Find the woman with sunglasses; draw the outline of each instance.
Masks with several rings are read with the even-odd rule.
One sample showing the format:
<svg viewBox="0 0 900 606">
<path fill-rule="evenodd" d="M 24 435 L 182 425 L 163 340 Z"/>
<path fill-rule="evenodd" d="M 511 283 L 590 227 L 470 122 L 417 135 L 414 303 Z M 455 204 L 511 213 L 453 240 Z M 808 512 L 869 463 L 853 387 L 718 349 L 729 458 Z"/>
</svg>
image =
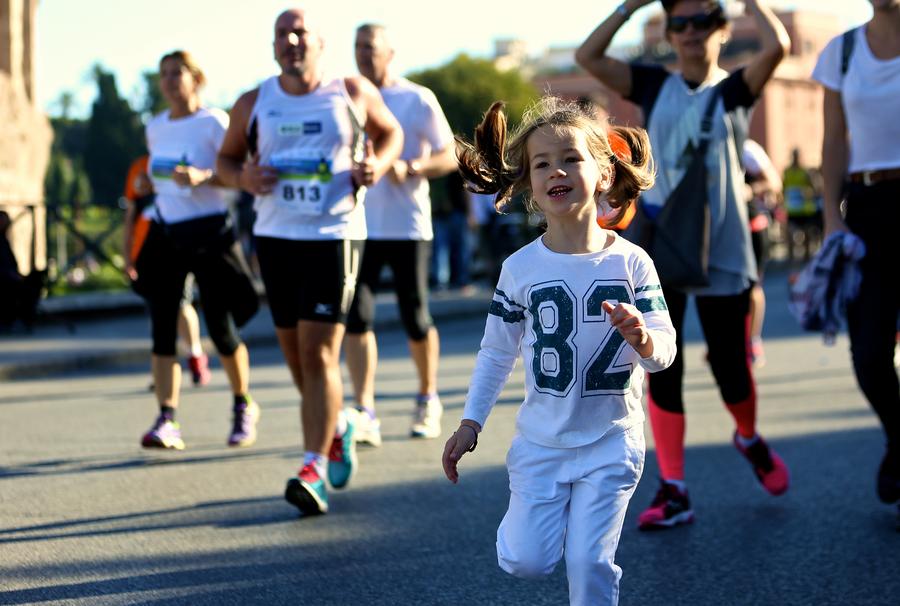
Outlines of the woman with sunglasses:
<svg viewBox="0 0 900 606">
<path fill-rule="evenodd" d="M 886 449 L 877 475 L 877 493 L 884 503 L 900 501 L 900 390 L 894 358 L 898 314 L 900 310 L 900 287 L 896 278 L 899 255 L 896 240 L 896 231 L 900 221 L 900 123 L 897 119 L 897 101 L 900 96 L 900 0 L 870 0 L 874 15 L 868 23 L 831 40 L 819 57 L 812 78 L 824 86 L 824 130 L 822 170 L 825 182 L 824 197 L 824 221 L 826 237 L 834 232 L 850 231 L 864 241 L 866 253 L 860 264 L 862 275 L 859 294 L 848 310 L 848 324 L 853 364 L 857 380 L 866 398 L 881 420 L 886 439 Z M 840 211 L 845 198 L 845 215 Z"/>
<path fill-rule="evenodd" d="M 741 145 L 747 134 L 749 111 L 782 58 L 787 54 L 790 44 L 787 32 L 769 8 L 759 0 L 747 0 L 745 6 L 756 22 L 761 46 L 748 64 L 729 74 L 717 65 L 720 54 L 730 32 L 723 8 L 716 0 L 671 0 L 662 2 L 666 13 L 666 36 L 676 56 L 673 73 L 657 65 L 628 64 L 606 54 L 613 36 L 639 8 L 651 4 L 652 0 L 626 0 L 589 36 L 576 53 L 578 63 L 607 86 L 642 107 L 657 169 L 657 184 L 641 196 L 642 211 L 652 218 L 657 215 L 684 175 L 700 135 L 702 115 L 712 101 L 712 128 L 706 156 L 710 226 L 708 287 L 674 287 L 663 282 L 663 290 L 677 333 L 678 354 L 670 368 L 649 377 L 648 407 L 661 477 L 660 489 L 650 506 L 638 518 L 640 529 L 667 528 L 694 520 L 685 482 L 682 330 L 688 295 L 694 295 L 709 354 L 709 363 L 726 406 L 735 423 L 734 446 L 750 463 L 758 480 L 771 495 L 784 494 L 790 482 L 787 467 L 756 431 L 756 392 L 748 357 L 750 293 L 757 276 L 743 194 L 744 180 L 740 163 Z"/>
</svg>

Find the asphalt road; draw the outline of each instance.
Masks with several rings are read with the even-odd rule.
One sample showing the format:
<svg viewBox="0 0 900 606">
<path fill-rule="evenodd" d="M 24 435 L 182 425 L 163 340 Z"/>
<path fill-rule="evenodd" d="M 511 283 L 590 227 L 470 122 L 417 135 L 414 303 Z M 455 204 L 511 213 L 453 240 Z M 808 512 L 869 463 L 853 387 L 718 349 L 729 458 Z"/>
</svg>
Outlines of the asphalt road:
<svg viewBox="0 0 900 606">
<path fill-rule="evenodd" d="M 263 408 L 258 444 L 242 451 L 225 448 L 230 402 L 222 371 L 206 389 L 186 389 L 179 415 L 188 449 L 181 453 L 142 451 L 137 442 L 155 414 L 145 368 L 6 383 L 0 389 L 0 604 L 302 604 L 306 605 L 503 604 L 566 604 L 567 592 L 564 565 L 543 582 L 510 578 L 495 565 L 494 535 L 509 498 L 504 461 L 523 387 L 521 368 L 513 375 L 481 438 L 477 452 L 464 458 L 458 487 L 443 479 L 439 461 L 443 442 L 458 419 L 483 325 L 482 317 L 441 324 L 443 351 L 440 381 L 447 412 L 443 439 L 413 442 L 406 437 L 415 384 L 402 333 L 390 331 L 378 336 L 383 360 L 377 378 L 385 446 L 360 451 L 360 472 L 347 491 L 331 493 L 331 514 L 304 520 L 281 497 L 284 482 L 295 472 L 301 457 L 297 397 L 276 349 L 253 349 L 252 392 Z M 635 518 L 656 491 L 656 464 L 652 452 L 626 521 L 617 560 L 623 569 L 621 605 L 635 605 L 897 604 L 900 593 L 900 533 L 895 530 L 896 510 L 876 502 L 873 477 L 881 455 L 882 434 L 853 382 L 844 340 L 826 349 L 815 336 L 797 334 L 789 320 L 774 313 L 767 330 L 768 365 L 757 374 L 761 396 L 760 429 L 791 467 L 793 488 L 777 499 L 764 493 L 730 442 L 731 421 L 721 405 L 696 339 L 687 346 L 688 478 L 697 518 L 692 526 L 650 534 L 636 531 Z"/>
</svg>

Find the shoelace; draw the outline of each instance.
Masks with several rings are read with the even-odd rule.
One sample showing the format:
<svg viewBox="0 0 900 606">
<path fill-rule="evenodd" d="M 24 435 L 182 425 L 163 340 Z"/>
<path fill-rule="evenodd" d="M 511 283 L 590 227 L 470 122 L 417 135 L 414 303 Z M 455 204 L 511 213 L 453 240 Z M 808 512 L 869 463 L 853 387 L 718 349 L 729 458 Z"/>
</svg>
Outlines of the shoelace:
<svg viewBox="0 0 900 606">
<path fill-rule="evenodd" d="M 331 460 L 338 461 L 343 460 L 343 437 L 334 437 L 332 443 L 329 453 L 329 459 Z"/>
<path fill-rule="evenodd" d="M 250 405 L 244 405 L 243 407 L 234 409 L 232 433 L 234 434 L 241 433 L 249 433 L 249 418 L 250 416 L 247 412 Z"/>
</svg>

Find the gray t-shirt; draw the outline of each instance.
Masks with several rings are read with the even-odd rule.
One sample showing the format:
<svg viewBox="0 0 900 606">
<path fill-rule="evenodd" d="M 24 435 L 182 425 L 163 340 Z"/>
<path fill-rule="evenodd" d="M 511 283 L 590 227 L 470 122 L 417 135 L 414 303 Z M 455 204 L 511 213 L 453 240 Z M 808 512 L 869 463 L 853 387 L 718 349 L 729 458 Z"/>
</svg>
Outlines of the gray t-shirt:
<svg viewBox="0 0 900 606">
<path fill-rule="evenodd" d="M 743 198 L 743 171 L 740 160 L 742 143 L 747 137 L 749 107 L 756 100 L 744 83 L 742 69 L 730 74 L 720 69 L 710 80 L 699 84 L 686 82 L 680 74 L 671 74 L 660 66 L 632 65 L 632 93 L 629 98 L 643 108 L 657 172 L 656 184 L 641 197 L 649 216 L 657 214 L 680 181 L 689 165 L 692 151 L 698 143 L 702 115 L 715 85 L 721 81 L 721 99 L 717 102 L 713 116 L 712 138 L 707 152 L 708 192 L 711 222 L 709 268 L 710 285 L 702 288 L 689 289 L 689 293 L 701 295 L 733 295 L 745 291 L 758 277 L 750 236 L 746 205 Z"/>
</svg>

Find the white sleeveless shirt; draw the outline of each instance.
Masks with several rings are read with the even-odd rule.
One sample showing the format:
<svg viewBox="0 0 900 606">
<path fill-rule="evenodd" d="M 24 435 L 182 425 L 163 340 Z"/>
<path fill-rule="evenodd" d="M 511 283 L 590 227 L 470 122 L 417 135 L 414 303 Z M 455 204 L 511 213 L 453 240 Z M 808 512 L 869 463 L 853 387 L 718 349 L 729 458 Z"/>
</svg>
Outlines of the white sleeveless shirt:
<svg viewBox="0 0 900 606">
<path fill-rule="evenodd" d="M 294 240 L 366 240 L 365 210 L 354 194 L 351 172 L 354 156 L 360 154 L 363 146 L 363 121 L 348 93 L 343 79 L 335 79 L 304 95 L 291 95 L 282 90 L 277 76 L 272 76 L 260 85 L 249 123 L 252 129 L 255 121 L 260 164 L 275 167 L 279 173 L 279 180 L 271 194 L 257 197 L 255 203 L 257 215 L 253 230 L 255 235 Z"/>
<path fill-rule="evenodd" d="M 146 138 L 149 151 L 149 171 L 156 195 L 155 205 L 165 222 L 174 223 L 227 212 L 230 196 L 222 188 L 204 185 L 192 188 L 179 186 L 172 179 L 173 170 L 180 164 L 186 164 L 202 169 L 214 169 L 217 155 L 228 125 L 228 116 L 222 110 L 201 108 L 191 115 L 175 119 L 170 118 L 169 109 L 151 118 L 146 127 Z"/>
</svg>

